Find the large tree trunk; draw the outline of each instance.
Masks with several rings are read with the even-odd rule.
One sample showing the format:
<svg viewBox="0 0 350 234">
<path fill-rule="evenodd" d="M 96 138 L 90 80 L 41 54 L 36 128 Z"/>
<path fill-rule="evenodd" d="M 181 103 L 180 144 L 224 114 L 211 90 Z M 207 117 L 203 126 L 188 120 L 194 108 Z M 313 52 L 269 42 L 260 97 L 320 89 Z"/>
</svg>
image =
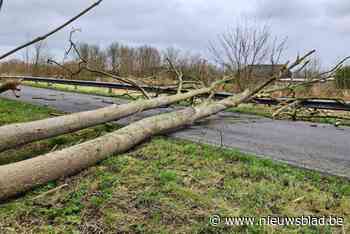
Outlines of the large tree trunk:
<svg viewBox="0 0 350 234">
<path fill-rule="evenodd" d="M 24 123 L 13 124 L 0 127 L 0 152 L 14 147 L 60 135 L 69 133 L 111 121 L 120 119 L 141 111 L 142 111 L 168 105 L 199 95 L 210 93 L 214 86 L 211 88 L 204 88 L 180 94 L 170 96 L 166 96 L 147 100 L 140 100 L 121 105 L 112 105 L 108 107 L 95 110 L 77 113 L 64 116 Z"/>
<path fill-rule="evenodd" d="M 195 121 L 217 113 L 226 109 L 237 105 L 247 100 L 255 91 L 251 92 L 247 91 L 239 95 L 217 102 L 209 103 L 205 103 L 197 107 L 190 107 L 177 111 L 147 118 L 131 124 L 121 129 L 114 132 L 98 138 L 60 151 L 50 153 L 31 159 L 8 165 L 0 166 L 0 200 L 4 200 L 29 190 L 35 187 L 65 176 L 69 176 L 77 173 L 82 170 L 91 166 L 113 154 L 125 152 L 146 139 L 157 134 L 185 126 Z"/>
</svg>

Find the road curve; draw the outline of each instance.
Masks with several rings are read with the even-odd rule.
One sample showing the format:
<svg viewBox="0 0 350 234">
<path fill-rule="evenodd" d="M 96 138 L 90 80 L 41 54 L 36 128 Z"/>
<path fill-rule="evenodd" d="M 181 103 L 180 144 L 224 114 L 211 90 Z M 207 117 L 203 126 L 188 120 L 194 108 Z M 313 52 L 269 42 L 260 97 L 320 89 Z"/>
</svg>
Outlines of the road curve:
<svg viewBox="0 0 350 234">
<path fill-rule="evenodd" d="M 223 112 L 202 121 L 186 129 L 170 134 L 173 137 L 237 149 L 263 157 L 284 162 L 300 167 L 340 176 L 350 178 L 350 128 L 347 127 L 339 128 L 329 125 L 321 124 L 313 124 L 306 122 L 295 122 L 274 120 L 248 115 L 227 112 Z M 52 107 L 64 112 L 75 112 L 94 109 L 114 103 L 122 104 L 128 101 L 113 98 L 43 89 L 30 87 L 22 87 L 21 98 L 17 99 L 10 93 L 0 95 L 1 97 L 28 102 L 33 104 Z M 128 118 L 122 119 L 117 123 L 124 124 L 149 116 L 159 113 L 167 112 L 173 110 L 170 108 L 159 108 L 159 109 L 147 111 Z"/>
</svg>

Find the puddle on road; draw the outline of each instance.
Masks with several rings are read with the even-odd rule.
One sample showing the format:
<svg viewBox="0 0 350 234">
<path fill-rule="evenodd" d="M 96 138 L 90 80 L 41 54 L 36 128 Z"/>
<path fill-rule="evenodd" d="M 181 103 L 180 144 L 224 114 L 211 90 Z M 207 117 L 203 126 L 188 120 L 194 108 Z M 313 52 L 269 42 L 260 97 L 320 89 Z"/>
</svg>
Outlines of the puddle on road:
<svg viewBox="0 0 350 234">
<path fill-rule="evenodd" d="M 88 105 L 91 103 L 87 102 L 81 103 L 77 102 L 73 102 L 74 105 Z"/>
<path fill-rule="evenodd" d="M 113 101 L 103 100 L 102 99 L 102 103 L 109 104 L 115 104 Z"/>
<path fill-rule="evenodd" d="M 35 100 L 52 101 L 57 101 L 57 99 L 43 97 L 33 96 L 32 99 Z"/>
</svg>

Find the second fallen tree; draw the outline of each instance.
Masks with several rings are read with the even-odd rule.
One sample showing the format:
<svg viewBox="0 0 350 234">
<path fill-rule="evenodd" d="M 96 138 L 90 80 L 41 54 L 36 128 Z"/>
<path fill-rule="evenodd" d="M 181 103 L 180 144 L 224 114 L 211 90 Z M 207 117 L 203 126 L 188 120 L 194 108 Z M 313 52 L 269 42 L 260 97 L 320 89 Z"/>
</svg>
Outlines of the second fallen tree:
<svg viewBox="0 0 350 234">
<path fill-rule="evenodd" d="M 135 146 L 147 139 L 155 135 L 159 134 L 191 124 L 196 121 L 212 115 L 231 107 L 234 107 L 248 100 L 269 84 L 279 77 L 273 77 L 263 84 L 251 91 L 248 90 L 242 93 L 218 102 L 206 102 L 196 107 L 190 107 L 177 111 L 147 118 L 131 124 L 121 129 L 93 140 L 59 151 L 50 153 L 31 159 L 7 165 L 0 166 L 0 200 L 4 200 L 59 178 L 76 174 L 80 171 L 96 164 L 113 154 L 125 152 Z M 301 63 L 311 52 L 306 56 L 299 59 L 290 66 L 293 67 Z"/>
</svg>

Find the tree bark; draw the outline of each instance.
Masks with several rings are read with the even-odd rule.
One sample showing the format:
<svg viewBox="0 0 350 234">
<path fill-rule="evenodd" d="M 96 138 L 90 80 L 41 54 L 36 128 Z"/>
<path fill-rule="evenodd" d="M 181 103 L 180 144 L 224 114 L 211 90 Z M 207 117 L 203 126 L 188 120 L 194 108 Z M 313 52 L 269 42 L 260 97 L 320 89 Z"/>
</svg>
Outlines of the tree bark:
<svg viewBox="0 0 350 234">
<path fill-rule="evenodd" d="M 185 93 L 146 100 L 141 100 L 121 105 L 112 105 L 108 107 L 95 110 L 77 113 L 64 116 L 24 123 L 13 124 L 0 127 L 0 152 L 9 149 L 32 142 L 73 132 L 86 128 L 94 126 L 111 121 L 123 118 L 138 112 L 172 104 L 198 95 L 202 95 L 210 92 L 214 89 L 214 85 L 210 88 L 204 88 Z"/>
<path fill-rule="evenodd" d="M 0 201 L 7 199 L 41 185 L 59 178 L 76 174 L 82 170 L 94 165 L 100 161 L 105 159 L 113 154 L 125 152 L 150 137 L 159 134 L 191 124 L 195 121 L 217 113 L 231 107 L 236 106 L 245 101 L 253 95 L 254 91 L 251 92 L 247 91 L 240 94 L 223 100 L 218 102 L 209 103 L 205 103 L 197 107 L 191 107 L 165 114 L 150 117 L 131 124 L 121 129 L 93 140 L 59 151 L 50 153 L 31 159 L 8 165 L 0 166 Z"/>
</svg>

